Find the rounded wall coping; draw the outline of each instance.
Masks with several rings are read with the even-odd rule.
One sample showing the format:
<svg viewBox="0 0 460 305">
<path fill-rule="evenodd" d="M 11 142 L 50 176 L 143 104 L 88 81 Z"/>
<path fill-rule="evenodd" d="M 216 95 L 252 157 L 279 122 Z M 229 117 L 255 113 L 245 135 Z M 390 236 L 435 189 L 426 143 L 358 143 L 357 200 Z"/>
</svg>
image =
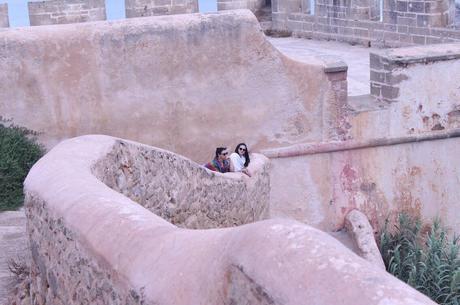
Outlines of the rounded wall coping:
<svg viewBox="0 0 460 305">
<path fill-rule="evenodd" d="M 113 272 L 121 285 L 144 293 L 146 304 L 221 304 L 229 289 L 238 295 L 245 284 L 256 284 L 273 304 L 337 304 L 341 302 L 359 305 L 363 304 L 435 304 L 426 297 L 383 271 L 373 266 L 350 251 L 328 234 L 292 220 L 284 219 L 274 219 L 226 229 L 192 230 L 178 228 L 106 186 L 91 173 L 91 166 L 110 152 L 117 139 L 108 136 L 92 135 L 70 139 L 59 144 L 34 165 L 25 181 L 26 205 L 34 204 L 34 198 L 42 199 L 52 218 L 63 219 L 64 225 L 74 232 L 77 240 L 92 256 L 98 264 Z M 229 281 L 228 274 L 236 273 L 244 275 L 242 283 Z"/>
</svg>

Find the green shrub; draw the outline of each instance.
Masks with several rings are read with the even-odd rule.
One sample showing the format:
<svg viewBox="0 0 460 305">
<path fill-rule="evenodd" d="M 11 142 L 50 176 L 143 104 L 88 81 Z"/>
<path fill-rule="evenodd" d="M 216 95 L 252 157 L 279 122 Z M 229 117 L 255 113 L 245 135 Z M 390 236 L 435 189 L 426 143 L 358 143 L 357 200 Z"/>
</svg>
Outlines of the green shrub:
<svg viewBox="0 0 460 305">
<path fill-rule="evenodd" d="M 25 128 L 12 125 L 0 117 L 0 211 L 10 210 L 15 209 L 23 203 L 23 182 L 28 172 L 32 166 L 43 154 L 44 150 L 35 140 L 36 133 Z"/>
<path fill-rule="evenodd" d="M 380 250 L 388 272 L 417 289 L 439 304 L 460 305 L 460 270 L 459 237 L 449 238 L 446 229 L 442 227 L 439 219 L 435 219 L 430 228 L 424 229 L 419 218 L 411 217 L 406 214 L 400 214 L 395 230 L 390 231 L 387 222 L 380 236 Z"/>
</svg>

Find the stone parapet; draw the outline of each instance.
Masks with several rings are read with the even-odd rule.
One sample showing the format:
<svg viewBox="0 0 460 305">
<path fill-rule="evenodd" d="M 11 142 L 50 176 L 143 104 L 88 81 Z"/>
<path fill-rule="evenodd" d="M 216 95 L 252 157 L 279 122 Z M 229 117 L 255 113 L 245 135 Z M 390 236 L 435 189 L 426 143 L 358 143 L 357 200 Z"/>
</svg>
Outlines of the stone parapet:
<svg viewBox="0 0 460 305">
<path fill-rule="evenodd" d="M 266 4 L 266 0 L 218 0 L 217 3 L 217 8 L 219 11 L 222 10 L 243 9 L 248 9 L 252 11 L 252 12 L 256 12 L 263 8 Z"/>
<path fill-rule="evenodd" d="M 78 23 L 92 21 L 106 20 L 105 0 L 45 0 L 47 1 L 33 2 L 29 2 L 28 4 L 30 23 L 31 26 L 58 24 Z"/>
<path fill-rule="evenodd" d="M 453 27 L 453 21 L 455 6 L 452 0 L 431 2 L 427 1 L 410 2 L 389 0 L 384 1 L 383 21 L 380 22 L 380 9 L 376 7 L 374 2 L 369 2 L 369 8 L 353 10 L 352 5 L 362 7 L 363 3 L 344 2 L 342 6 L 323 1 L 318 4 L 320 8 L 314 15 L 304 11 L 290 6 L 291 2 L 281 0 L 274 2 L 272 18 L 273 20 L 272 29 L 279 31 L 291 31 L 294 36 L 317 39 L 333 40 L 359 44 L 392 47 L 454 42 L 460 42 L 460 29 Z M 408 10 L 417 10 L 423 8 L 423 12 L 416 13 Z"/>
<path fill-rule="evenodd" d="M 126 18 L 141 17 L 162 15 L 183 14 L 194 13 L 198 12 L 198 0 L 125 0 Z"/>
<path fill-rule="evenodd" d="M 6 3 L 0 3 L 0 28 L 5 27 L 9 27 L 8 7 L 8 4 Z"/>
<path fill-rule="evenodd" d="M 193 229 L 203 229 L 221 227 L 228 227 L 245 224 L 266 218 L 268 214 L 269 191 L 268 159 L 262 155 L 252 154 L 248 170 L 253 173 L 251 179 L 240 173 L 234 173 L 222 174 L 209 171 L 188 159 L 167 151 L 139 145 L 124 141 L 117 141 L 111 152 L 93 166 L 93 173 L 109 187 L 133 200 L 159 216 L 178 226 Z"/>
<path fill-rule="evenodd" d="M 410 106 L 414 113 L 424 113 L 430 108 L 437 108 L 436 114 L 439 118 L 437 128 L 446 128 L 449 120 L 447 117 L 449 112 L 457 110 L 460 106 L 456 97 L 460 96 L 460 91 L 453 83 L 460 81 L 459 73 L 450 73 L 449 79 L 453 79 L 451 85 L 444 84 L 442 90 L 436 90 L 432 82 L 436 75 L 443 75 L 450 70 L 454 72 L 460 64 L 460 43 L 455 44 L 448 44 L 383 50 L 370 53 L 370 78 L 371 94 L 376 98 L 389 103 L 402 102 L 408 104 L 411 100 L 418 105 Z M 409 116 L 407 108 L 404 115 Z M 414 87 L 409 87 L 409 82 Z M 441 120 L 445 124 L 440 124 Z"/>
<path fill-rule="evenodd" d="M 229 185 L 245 179 L 248 185 L 257 178 L 227 177 L 210 173 L 179 156 L 135 143 L 104 136 L 86 136 L 65 141 L 57 146 L 34 165 L 25 182 L 27 226 L 32 256 L 31 277 L 31 297 L 36 305 L 51 304 L 137 304 L 154 305 L 219 304 L 327 305 L 332 304 L 378 305 L 390 301 L 396 304 L 435 305 L 428 298 L 384 271 L 373 266 L 350 251 L 328 234 L 298 222 L 286 219 L 267 220 L 230 228 L 199 230 L 179 228 L 106 185 L 99 178 L 116 181 L 116 185 L 132 186 L 121 190 L 132 197 L 159 193 L 158 209 L 173 212 L 164 216 L 171 220 L 179 210 L 169 210 L 172 198 L 181 193 L 181 184 L 188 184 L 200 194 L 221 190 L 207 187 L 228 181 Z M 215 206 L 221 204 L 219 197 L 208 196 L 207 206 L 201 207 L 212 216 Z M 194 201 L 185 202 L 177 202 L 184 209 L 194 209 Z M 137 165 L 156 164 L 143 170 L 135 170 Z M 235 202 L 235 210 L 242 207 L 240 202 Z M 188 174 L 179 173 L 189 167 Z M 172 182 L 160 184 L 162 179 Z M 112 160 L 104 163 L 105 158 Z"/>
</svg>

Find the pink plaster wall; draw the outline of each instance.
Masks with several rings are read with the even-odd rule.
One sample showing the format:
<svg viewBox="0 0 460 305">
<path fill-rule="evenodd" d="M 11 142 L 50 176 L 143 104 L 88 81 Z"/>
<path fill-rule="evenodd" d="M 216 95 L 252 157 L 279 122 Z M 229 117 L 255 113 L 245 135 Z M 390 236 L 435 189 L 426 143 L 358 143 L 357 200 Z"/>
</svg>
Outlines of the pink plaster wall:
<svg viewBox="0 0 460 305">
<path fill-rule="evenodd" d="M 421 217 L 428 222 L 438 215 L 445 225 L 455 232 L 460 232 L 460 223 L 457 215 L 460 208 L 460 194 L 458 190 L 460 175 L 460 165 L 458 158 L 460 151 L 460 138 L 452 138 L 432 141 L 418 142 L 396 145 L 382 146 L 282 158 L 272 158 L 271 183 L 271 217 L 283 216 L 293 218 L 326 231 L 333 231 L 342 228 L 346 214 L 353 209 L 358 209 L 366 214 L 375 230 L 379 230 L 388 216 L 391 220 L 402 210 Z"/>
<path fill-rule="evenodd" d="M 103 22 L 15 29 L 11 31 L 0 32 L 0 48 L 2 52 L 0 82 L 0 115 L 41 133 L 40 139 L 49 147 L 66 138 L 85 134 L 101 133 L 130 139 L 175 151 L 200 162 L 209 161 L 215 148 L 220 145 L 232 146 L 244 140 L 252 150 L 267 147 L 277 147 L 299 142 L 321 140 L 323 132 L 323 102 L 334 104 L 336 97 L 333 85 L 324 71 L 324 63 L 315 59 L 309 64 L 298 63 L 283 56 L 266 40 L 254 15 L 246 10 L 213 14 L 195 14 L 131 19 L 114 22 Z"/>
</svg>

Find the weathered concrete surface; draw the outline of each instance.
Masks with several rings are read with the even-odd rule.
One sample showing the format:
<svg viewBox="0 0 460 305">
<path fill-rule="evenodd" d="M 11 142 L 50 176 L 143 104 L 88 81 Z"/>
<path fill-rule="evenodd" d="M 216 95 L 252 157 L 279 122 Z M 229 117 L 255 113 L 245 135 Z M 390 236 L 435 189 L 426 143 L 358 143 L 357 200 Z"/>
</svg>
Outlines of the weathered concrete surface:
<svg viewBox="0 0 460 305">
<path fill-rule="evenodd" d="M 350 119 L 351 133 L 354 138 L 372 138 L 379 134 L 392 137 L 455 129 L 460 127 L 460 72 L 460 44 L 446 44 L 386 50 L 372 53 L 370 58 L 371 78 L 371 93 L 377 98 L 385 102 L 382 109 L 378 111 L 360 113 L 356 116 Z"/>
<path fill-rule="evenodd" d="M 164 0 L 160 1 L 156 0 L 125 0 L 126 18 L 141 17 L 163 15 L 177 14 L 194 13 L 198 12 L 198 0 Z"/>
<path fill-rule="evenodd" d="M 139 304 L 249 304 L 352 304 L 435 304 L 426 297 L 385 272 L 371 265 L 348 250 L 337 241 L 323 232 L 291 220 L 271 220 L 225 229 L 195 230 L 180 229 L 106 186 L 93 175 L 91 168 L 111 151 L 116 141 L 113 137 L 87 136 L 66 141 L 57 146 L 34 165 L 25 182 L 26 206 L 33 261 L 32 265 L 34 304 Z"/>
<path fill-rule="evenodd" d="M 444 224 L 456 232 L 460 232 L 460 222 L 456 213 L 460 208 L 460 193 L 458 189 L 460 165 L 457 157 L 460 152 L 459 137 L 448 139 L 357 149 L 271 159 L 271 217 L 280 216 L 293 218 L 326 231 L 333 231 L 343 228 L 345 214 L 354 209 L 358 209 L 368 217 L 373 229 L 378 231 L 382 226 L 387 216 L 393 217 L 400 211 L 406 211 L 419 216 L 428 221 L 436 216 L 440 216 Z"/>
<path fill-rule="evenodd" d="M 335 73 L 344 79 L 346 72 L 324 73 L 325 65 L 322 60 L 313 58 L 309 64 L 295 62 L 279 53 L 265 38 L 254 15 L 245 9 L 211 14 L 176 15 L 147 18 L 134 18 L 118 21 L 16 29 L 0 33 L 0 47 L 2 54 L 0 69 L 6 73 L 0 74 L 0 113 L 18 124 L 42 133 L 40 138 L 49 148 L 62 139 L 82 134 L 99 133 L 122 137 L 175 151 L 199 162 L 209 161 L 214 148 L 222 144 L 233 145 L 244 140 L 252 151 L 265 147 L 277 147 L 294 143 L 322 139 L 323 135 L 334 137 L 337 121 L 332 119 L 346 101 L 346 80 L 333 80 Z"/>
<path fill-rule="evenodd" d="M 376 242 L 375 237 L 374 231 L 369 222 L 366 216 L 361 212 L 357 210 L 351 210 L 345 217 L 345 227 L 348 233 L 352 238 L 356 245 L 358 249 L 357 253 L 362 257 L 368 261 L 375 266 L 381 268 L 382 270 L 386 270 L 386 268 L 378 247 Z"/>
<path fill-rule="evenodd" d="M 76 23 L 83 22 L 104 20 L 106 19 L 105 0 L 45 0 L 47 1 L 33 2 L 28 2 L 29 18 L 31 26 Z"/>
<path fill-rule="evenodd" d="M 9 27 L 8 7 L 8 4 L 6 3 L 0 3 L 0 28 L 5 27 Z"/>
<path fill-rule="evenodd" d="M 345 62 L 348 66 L 347 76 L 348 88 L 348 95 L 351 96 L 365 95 L 370 93 L 369 84 L 369 53 L 375 51 L 377 48 L 370 48 L 359 45 L 352 46 L 348 43 L 344 43 L 331 41 L 321 41 L 290 37 L 284 38 L 279 38 L 269 37 L 268 40 L 279 50 L 284 54 L 298 61 L 309 63 L 312 56 L 328 58 L 333 57 L 339 58 Z"/>
<path fill-rule="evenodd" d="M 268 169 L 268 159 L 262 155 L 252 154 L 248 170 L 252 173 L 251 178 L 242 173 L 229 173 L 223 174 L 210 171 L 187 159 L 170 152 L 124 141 L 120 141 L 115 144 L 111 152 L 93 167 L 93 171 L 98 178 L 111 188 L 133 200 L 157 215 L 180 227 L 186 227 L 190 229 L 203 229 L 219 227 L 229 227 L 249 223 L 266 218 L 268 214 L 270 187 Z"/>
<path fill-rule="evenodd" d="M 10 295 L 15 283 L 15 279 L 8 266 L 8 262 L 12 259 L 17 261 L 20 259 L 24 260 L 29 258 L 29 251 L 25 226 L 26 222 L 26 218 L 24 213 L 24 209 L 16 211 L 1 212 L 0 215 L 0 292 L 0 304 L 4 304 L 7 305 L 6 301 Z"/>
</svg>

